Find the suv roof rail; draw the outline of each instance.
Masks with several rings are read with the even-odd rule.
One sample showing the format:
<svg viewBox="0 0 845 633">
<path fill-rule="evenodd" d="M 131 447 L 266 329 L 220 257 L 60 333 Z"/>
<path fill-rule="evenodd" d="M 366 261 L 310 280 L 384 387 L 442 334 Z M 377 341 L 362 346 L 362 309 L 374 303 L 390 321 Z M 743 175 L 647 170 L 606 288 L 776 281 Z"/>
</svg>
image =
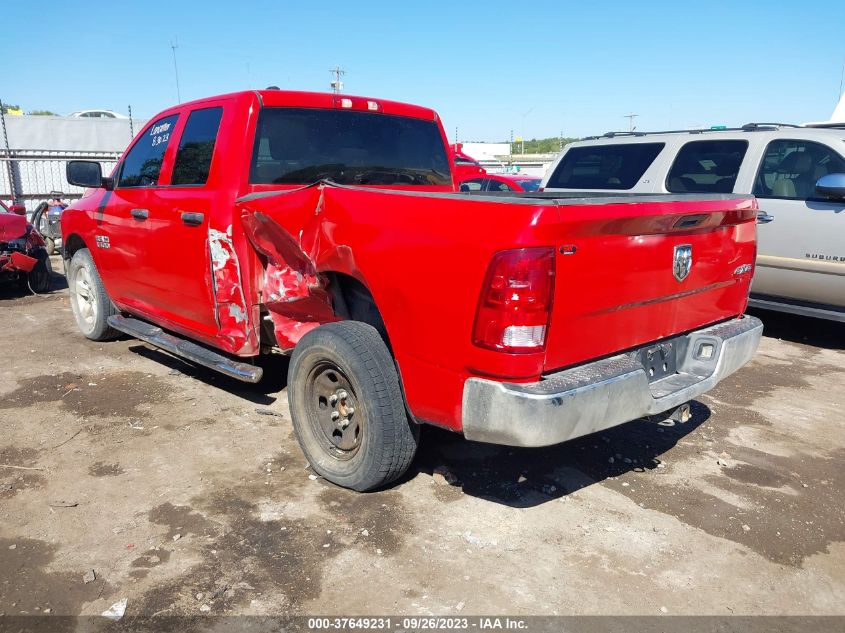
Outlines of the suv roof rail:
<svg viewBox="0 0 845 633">
<path fill-rule="evenodd" d="M 609 138 L 620 136 L 642 136 L 648 133 L 643 132 L 630 131 L 610 131 L 602 135 L 602 137 Z M 599 136 L 594 138 L 600 138 Z"/>
<path fill-rule="evenodd" d="M 845 123 L 825 123 L 802 125 L 772 122 L 751 122 L 738 127 L 730 127 L 714 126 L 710 128 L 698 128 L 675 130 L 667 130 L 646 132 L 636 131 L 613 131 L 597 136 L 590 136 L 584 137 L 579 140 L 595 140 L 627 136 L 643 137 L 652 135 L 669 134 L 699 134 L 719 132 L 743 131 L 748 132 L 770 130 L 782 127 L 796 128 L 807 127 L 845 129 Z"/>
<path fill-rule="evenodd" d="M 768 129 L 782 127 L 786 127 L 797 128 L 801 126 L 795 124 L 771 122 L 752 122 L 743 125 L 741 129 L 749 131 L 761 129 Z"/>
<path fill-rule="evenodd" d="M 804 127 L 813 128 L 839 129 L 845 129 L 845 122 L 822 122 L 818 123 L 809 123 L 804 125 Z"/>
</svg>

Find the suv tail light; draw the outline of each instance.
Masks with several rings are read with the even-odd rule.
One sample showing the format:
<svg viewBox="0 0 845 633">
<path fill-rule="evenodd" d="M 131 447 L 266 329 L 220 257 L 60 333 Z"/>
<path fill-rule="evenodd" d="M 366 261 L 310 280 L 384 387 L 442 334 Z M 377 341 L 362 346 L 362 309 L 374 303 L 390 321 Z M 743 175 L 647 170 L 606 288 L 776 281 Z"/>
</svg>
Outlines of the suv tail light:
<svg viewBox="0 0 845 633">
<path fill-rule="evenodd" d="M 549 247 L 507 250 L 497 253 L 491 261 L 481 293 L 473 330 L 473 343 L 481 347 L 511 353 L 528 353 L 544 350 L 552 306 L 554 282 L 554 249 Z"/>
</svg>

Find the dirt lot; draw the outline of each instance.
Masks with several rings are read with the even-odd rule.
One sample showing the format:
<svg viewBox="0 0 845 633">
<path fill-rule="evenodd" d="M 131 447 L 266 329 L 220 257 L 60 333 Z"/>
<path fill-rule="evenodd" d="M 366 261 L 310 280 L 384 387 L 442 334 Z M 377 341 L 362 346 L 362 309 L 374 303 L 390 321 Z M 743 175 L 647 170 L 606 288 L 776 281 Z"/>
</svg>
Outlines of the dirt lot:
<svg viewBox="0 0 845 633">
<path fill-rule="evenodd" d="M 762 313 L 768 331 L 756 360 L 694 405 L 693 421 L 673 427 L 638 421 L 602 434 L 543 450 L 519 450 L 472 443 L 436 429 L 424 429 L 422 450 L 407 477 L 387 491 L 371 494 L 351 493 L 312 477 L 292 434 L 284 387 L 285 363 L 276 365 L 267 384 L 254 389 L 178 361 L 132 340 L 93 345 L 76 332 L 65 289 L 48 296 L 17 297 L 0 291 L 0 572 L 0 613 L 99 614 L 123 597 L 128 599 L 127 615 L 240 614 L 845 614 L 845 423 L 845 329 L 834 324 Z M 433 468 L 446 466 L 461 482 L 437 483 Z"/>
</svg>

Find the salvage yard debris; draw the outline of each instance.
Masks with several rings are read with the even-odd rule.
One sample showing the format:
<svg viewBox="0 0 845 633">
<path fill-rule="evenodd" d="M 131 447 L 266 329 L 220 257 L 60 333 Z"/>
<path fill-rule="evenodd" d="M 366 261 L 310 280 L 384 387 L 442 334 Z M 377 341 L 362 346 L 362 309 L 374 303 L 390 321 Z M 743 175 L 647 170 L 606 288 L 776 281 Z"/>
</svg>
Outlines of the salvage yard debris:
<svg viewBox="0 0 845 633">
<path fill-rule="evenodd" d="M 102 616 L 114 621 L 119 621 L 124 616 L 128 603 L 128 598 L 124 598 L 110 606 L 107 610 L 102 613 Z"/>
</svg>

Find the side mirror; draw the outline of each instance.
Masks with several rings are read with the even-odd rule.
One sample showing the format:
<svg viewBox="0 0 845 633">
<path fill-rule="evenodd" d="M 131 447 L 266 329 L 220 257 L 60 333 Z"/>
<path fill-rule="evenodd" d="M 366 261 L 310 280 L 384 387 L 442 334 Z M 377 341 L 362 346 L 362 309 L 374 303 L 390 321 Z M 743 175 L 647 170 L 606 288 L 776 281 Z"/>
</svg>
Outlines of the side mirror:
<svg viewBox="0 0 845 633">
<path fill-rule="evenodd" d="M 823 176 L 816 182 L 816 192 L 820 195 L 829 198 L 842 200 L 845 199 L 845 174 L 841 173 L 834 173 Z"/>
<path fill-rule="evenodd" d="M 103 187 L 109 190 L 113 188 L 113 183 L 112 179 L 103 177 L 101 165 L 97 162 L 93 161 L 72 160 L 67 162 L 66 173 L 66 180 L 72 185 L 88 188 L 98 188 Z"/>
<path fill-rule="evenodd" d="M 16 204 L 18 205 L 10 205 L 9 210 L 13 213 L 20 215 L 26 215 L 26 207 L 23 205 Z"/>
</svg>

